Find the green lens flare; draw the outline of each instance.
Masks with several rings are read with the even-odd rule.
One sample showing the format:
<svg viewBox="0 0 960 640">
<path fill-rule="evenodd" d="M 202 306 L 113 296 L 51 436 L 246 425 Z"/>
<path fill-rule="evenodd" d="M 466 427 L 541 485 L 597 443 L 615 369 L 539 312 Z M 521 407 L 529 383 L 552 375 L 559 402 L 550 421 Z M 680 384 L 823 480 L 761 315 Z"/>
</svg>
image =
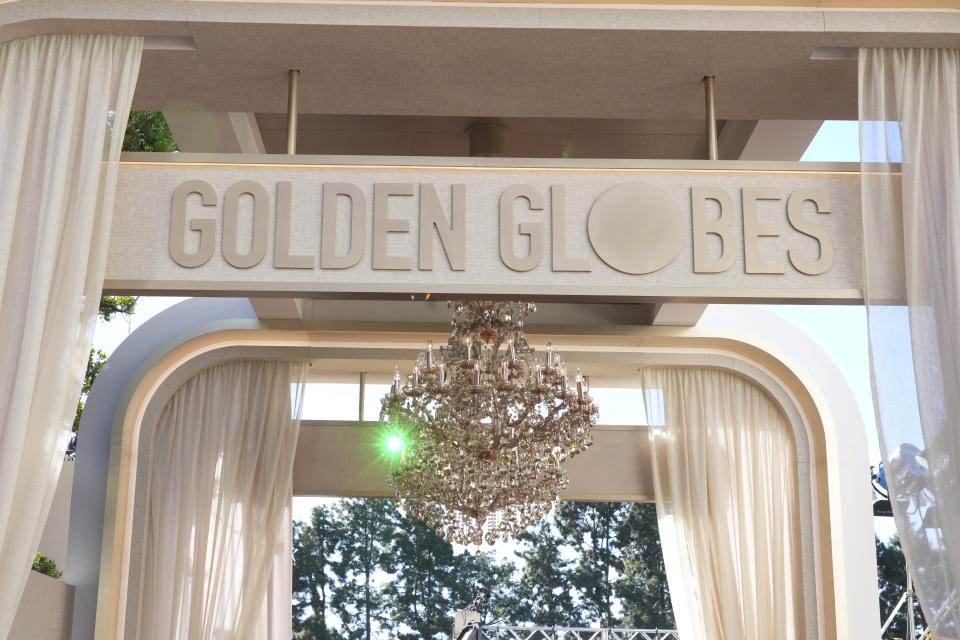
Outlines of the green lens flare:
<svg viewBox="0 0 960 640">
<path fill-rule="evenodd" d="M 405 443 L 403 437 L 398 434 L 391 434 L 386 437 L 385 446 L 388 452 L 392 454 L 400 453 L 405 447 Z"/>
</svg>

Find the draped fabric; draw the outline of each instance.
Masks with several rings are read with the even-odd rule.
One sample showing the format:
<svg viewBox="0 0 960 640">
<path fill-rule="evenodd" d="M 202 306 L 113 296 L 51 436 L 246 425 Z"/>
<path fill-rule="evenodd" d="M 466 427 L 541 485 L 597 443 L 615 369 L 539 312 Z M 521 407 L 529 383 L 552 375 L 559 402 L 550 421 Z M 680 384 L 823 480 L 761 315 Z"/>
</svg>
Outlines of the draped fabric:
<svg viewBox="0 0 960 640">
<path fill-rule="evenodd" d="M 236 361 L 216 365 L 193 376 L 168 400 L 158 421 L 151 447 L 138 638 L 142 640 L 212 640 L 291 637 L 290 561 L 292 468 L 298 435 L 306 364 L 300 363 Z"/>
<path fill-rule="evenodd" d="M 649 368 L 641 371 L 650 437 L 655 495 L 667 576 L 674 603 L 677 626 L 681 638 L 708 638 L 712 640 L 789 640 L 805 638 L 796 449 L 792 430 L 779 409 L 763 391 L 737 375 L 722 370 L 701 368 Z"/>
<path fill-rule="evenodd" d="M 960 604 L 956 595 L 960 577 L 960 51 L 928 49 L 861 49 L 859 60 L 859 83 L 863 218 L 865 245 L 865 298 L 867 303 L 873 389 L 881 450 L 897 528 L 925 617 L 936 637 L 960 637 Z M 903 280 L 886 275 L 903 269 Z M 902 160 L 902 181 L 894 163 Z"/>
<path fill-rule="evenodd" d="M 0 370 L 0 637 L 6 637 L 16 611 L 55 491 L 84 375 L 105 269 L 119 154 L 139 67 L 142 44 L 141 37 L 54 35 L 27 38 L 0 44 L 0 349 L 5 365 Z"/>
</svg>

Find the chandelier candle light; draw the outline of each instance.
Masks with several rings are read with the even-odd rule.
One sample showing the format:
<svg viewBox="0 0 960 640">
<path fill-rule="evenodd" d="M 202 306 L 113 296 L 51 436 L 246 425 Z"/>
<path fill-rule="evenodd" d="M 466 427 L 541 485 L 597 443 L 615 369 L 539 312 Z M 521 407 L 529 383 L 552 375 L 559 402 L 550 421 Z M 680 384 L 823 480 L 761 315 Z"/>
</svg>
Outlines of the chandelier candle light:
<svg viewBox="0 0 960 640">
<path fill-rule="evenodd" d="M 389 478 L 399 507 L 425 523 L 449 541 L 464 545 L 494 544 L 498 539 L 505 542 L 548 512 L 559 499 L 559 493 L 568 483 L 561 462 L 592 445 L 591 431 L 598 412 L 590 397 L 587 382 L 579 368 L 571 381 L 563 361 L 548 341 L 543 361 L 528 344 L 522 328 L 526 314 L 536 311 L 533 303 L 486 301 L 451 301 L 453 312 L 452 329 L 447 345 L 436 349 L 430 339 L 404 383 L 396 367 L 392 389 L 382 400 L 381 420 L 388 426 L 388 442 L 399 452 Z"/>
</svg>

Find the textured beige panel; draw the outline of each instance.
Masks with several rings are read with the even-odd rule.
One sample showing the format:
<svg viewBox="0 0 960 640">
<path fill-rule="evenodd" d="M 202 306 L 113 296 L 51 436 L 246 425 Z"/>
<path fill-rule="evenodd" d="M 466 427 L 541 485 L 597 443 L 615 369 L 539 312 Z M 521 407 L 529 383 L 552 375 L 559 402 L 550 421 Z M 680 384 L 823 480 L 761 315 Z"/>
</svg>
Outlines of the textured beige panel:
<svg viewBox="0 0 960 640">
<path fill-rule="evenodd" d="M 688 11 L 674 11 L 669 18 L 680 23 L 656 30 L 644 19 L 650 11 L 599 9 L 582 12 L 571 9 L 569 19 L 553 27 L 524 28 L 521 19 L 501 27 L 444 29 L 409 26 L 341 26 L 298 24 L 196 24 L 192 26 L 197 52 L 146 51 L 141 72 L 150 82 L 141 83 L 133 102 L 136 108 L 284 113 L 287 77 L 277 70 L 302 69 L 301 113 L 578 118 L 703 118 L 702 75 L 716 75 L 719 118 L 839 119 L 856 117 L 856 64 L 810 61 L 811 52 L 822 43 L 822 18 L 807 11 L 802 18 L 763 25 L 739 24 L 735 33 L 703 31 L 717 16 L 690 16 Z M 604 15 L 609 23 L 601 32 L 584 27 Z M 566 8 L 544 13 L 544 19 L 561 20 Z M 814 16 L 815 24 L 782 33 Z M 462 10 L 449 7 L 450 16 L 459 16 Z"/>
<path fill-rule="evenodd" d="M 310 165 L 122 164 L 107 275 L 106 289 L 244 292 L 375 292 L 399 296 L 419 293 L 592 296 L 700 300 L 746 297 L 809 301 L 820 299 L 860 299 L 860 234 L 859 173 L 805 171 L 742 171 L 730 162 L 715 170 L 710 163 L 687 163 L 687 170 L 649 162 L 645 168 L 627 168 L 623 162 L 610 170 L 566 163 L 566 169 L 525 168 Z M 451 184 L 466 184 L 467 254 L 466 271 L 451 271 L 437 241 L 434 245 L 434 270 L 373 270 L 373 185 L 377 183 L 433 183 L 449 217 Z M 642 276 L 622 273 L 602 262 L 585 233 L 588 213 L 597 197 L 611 187 L 630 182 L 656 185 L 678 204 L 682 237 L 679 255 L 662 269 Z M 366 200 L 362 257 L 356 266 L 343 269 L 277 269 L 273 268 L 275 199 L 278 181 L 293 181 L 291 252 L 319 256 L 323 183 L 338 182 L 355 184 Z M 238 269 L 227 263 L 222 252 L 222 203 L 227 187 L 243 179 L 261 183 L 269 197 L 267 257 L 252 268 Z M 202 266 L 190 269 L 177 266 L 169 256 L 170 197 L 178 185 L 189 179 L 205 179 L 219 196 L 220 207 L 201 207 L 191 199 L 187 217 L 206 217 L 217 222 L 215 257 Z M 729 193 L 734 206 L 735 231 L 725 251 L 734 256 L 733 266 L 722 274 L 692 272 L 691 187 L 715 187 Z M 541 264 L 523 273 L 511 270 L 500 260 L 498 199 L 507 186 L 528 183 L 544 197 L 545 210 L 531 212 L 522 199 L 514 203 L 516 222 L 541 222 L 547 237 Z M 791 266 L 786 253 L 791 248 L 817 258 L 818 242 L 790 227 L 786 214 L 786 198 L 797 189 L 818 189 L 830 199 L 832 214 L 817 216 L 833 237 L 836 249 L 834 266 L 820 276 L 804 275 Z M 757 239 L 757 257 L 783 265 L 784 275 L 746 274 L 742 227 L 741 190 L 763 186 L 782 199 L 757 204 L 757 219 L 780 230 L 778 236 Z M 552 272 L 550 265 L 550 186 L 565 185 L 567 254 L 585 259 L 590 272 Z M 416 196 L 390 199 L 391 217 L 409 222 L 411 233 L 389 233 L 386 246 L 390 256 L 418 256 L 418 200 Z M 241 205 L 238 247 L 251 247 L 249 209 Z M 342 211 L 337 238 L 338 251 L 343 252 L 349 240 L 349 224 Z M 513 233 L 514 251 L 523 256 L 528 250 L 521 235 Z M 187 231 L 187 252 L 195 252 L 198 234 Z"/>
<path fill-rule="evenodd" d="M 70 637 L 71 621 L 73 611 L 74 587 L 56 579 L 31 571 L 24 593 L 19 605 L 8 640 L 66 640 Z"/>
<path fill-rule="evenodd" d="M 294 494 L 301 495 L 390 497 L 394 493 L 386 483 L 389 472 L 389 459 L 383 455 L 381 426 L 374 424 L 324 424 L 304 422 L 297 446 L 293 472 Z M 565 499 L 616 500 L 653 500 L 648 434 L 645 428 L 598 427 L 593 430 L 594 445 L 565 464 L 571 484 L 560 496 Z"/>
<path fill-rule="evenodd" d="M 808 2 L 746 1 L 753 6 L 665 6 L 642 3 L 604 4 L 409 2 L 358 2 L 171 0 L 21 0 L 0 3 L 0 41 L 42 33 L 99 32 L 193 37 L 196 51 L 145 50 L 134 108 L 218 112 L 283 112 L 285 105 L 287 68 L 303 70 L 302 113 L 437 115 L 475 117 L 701 118 L 703 75 L 717 76 L 718 117 L 738 119 L 852 119 L 856 117 L 856 65 L 849 62 L 812 61 L 809 56 L 818 46 L 960 46 L 960 16 L 955 11 L 919 10 L 910 2 L 846 2 L 849 6 L 906 6 L 903 10 L 820 9 L 841 6 L 845 2 Z M 957 3 L 928 2 L 937 8 Z"/>
</svg>

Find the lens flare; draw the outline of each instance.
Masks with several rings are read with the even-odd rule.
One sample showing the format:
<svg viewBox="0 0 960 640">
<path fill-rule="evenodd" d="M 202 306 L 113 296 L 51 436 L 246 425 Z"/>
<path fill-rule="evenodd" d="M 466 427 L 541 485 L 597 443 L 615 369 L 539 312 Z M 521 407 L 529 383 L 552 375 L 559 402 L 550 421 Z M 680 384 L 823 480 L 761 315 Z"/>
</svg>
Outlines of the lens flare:
<svg viewBox="0 0 960 640">
<path fill-rule="evenodd" d="M 396 454 L 402 452 L 405 447 L 405 442 L 402 436 L 393 432 L 387 436 L 384 443 L 386 450 L 391 454 Z"/>
</svg>

